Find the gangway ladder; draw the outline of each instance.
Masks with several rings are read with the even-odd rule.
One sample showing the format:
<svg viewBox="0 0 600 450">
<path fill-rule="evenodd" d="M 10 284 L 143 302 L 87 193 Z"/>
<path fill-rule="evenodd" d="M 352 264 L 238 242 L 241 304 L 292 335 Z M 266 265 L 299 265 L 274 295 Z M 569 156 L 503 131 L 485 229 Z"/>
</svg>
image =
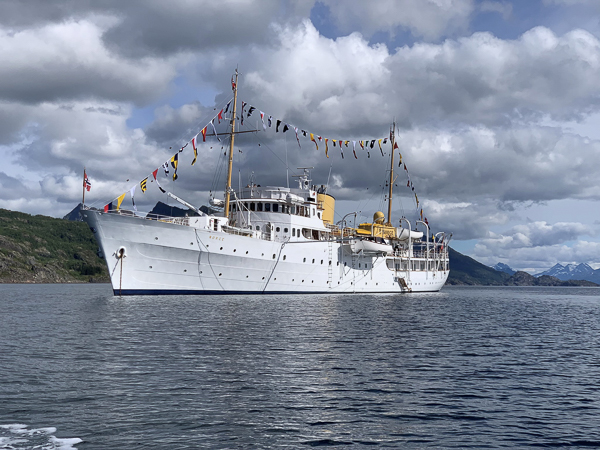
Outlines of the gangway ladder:
<svg viewBox="0 0 600 450">
<path fill-rule="evenodd" d="M 332 255 L 333 257 L 333 242 L 330 238 L 328 241 L 328 285 L 330 289 L 333 287 L 332 282 L 332 274 L 333 270 L 332 266 L 333 260 Z"/>
<path fill-rule="evenodd" d="M 401 277 L 398 277 L 398 281 L 401 287 L 402 291 L 412 292 L 412 290 L 407 284 L 405 278 Z"/>
</svg>

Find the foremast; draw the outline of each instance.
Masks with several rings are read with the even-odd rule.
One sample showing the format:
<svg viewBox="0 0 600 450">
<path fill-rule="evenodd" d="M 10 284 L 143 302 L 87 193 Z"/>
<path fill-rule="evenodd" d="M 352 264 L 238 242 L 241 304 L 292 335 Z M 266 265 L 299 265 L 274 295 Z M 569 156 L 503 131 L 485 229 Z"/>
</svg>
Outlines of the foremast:
<svg viewBox="0 0 600 450">
<path fill-rule="evenodd" d="M 391 146 L 392 146 L 390 166 L 389 192 L 388 197 L 388 206 L 387 225 L 391 226 L 392 222 L 391 218 L 392 204 L 392 200 L 394 177 L 394 161 L 395 139 L 395 121 L 394 121 L 391 128 L 390 133 Z"/>
<path fill-rule="evenodd" d="M 232 81 L 232 85 L 234 93 L 233 106 L 231 124 L 231 130 L 230 143 L 228 163 L 227 180 L 225 191 L 224 217 L 229 217 L 230 205 L 231 181 L 232 175 L 233 153 L 234 148 L 235 128 L 236 119 L 237 99 L 238 71 L 236 68 L 235 77 L 235 82 Z"/>
</svg>

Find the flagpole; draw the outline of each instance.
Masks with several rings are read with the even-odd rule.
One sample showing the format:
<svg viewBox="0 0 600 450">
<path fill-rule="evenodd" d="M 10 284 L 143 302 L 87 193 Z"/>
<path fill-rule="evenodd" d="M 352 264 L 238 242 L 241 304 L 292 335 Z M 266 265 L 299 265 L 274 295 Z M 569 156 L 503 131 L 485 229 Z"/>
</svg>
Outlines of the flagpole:
<svg viewBox="0 0 600 450">
<path fill-rule="evenodd" d="M 391 218 L 392 204 L 393 179 L 394 172 L 394 164 L 395 130 L 395 122 L 394 120 L 391 132 L 391 147 L 392 145 L 391 156 L 390 176 L 389 185 L 388 208 L 388 223 L 390 226 L 392 222 Z"/>
<path fill-rule="evenodd" d="M 86 170 L 84 166 L 83 181 L 82 185 L 83 187 L 82 204 L 82 210 L 85 204 L 85 198 L 86 184 L 85 180 L 86 176 Z"/>
<path fill-rule="evenodd" d="M 235 127 L 236 116 L 237 98 L 238 75 L 238 71 L 236 67 L 235 77 L 234 94 L 232 117 L 231 124 L 231 136 L 229 154 L 228 168 L 227 177 L 227 181 L 225 193 L 225 198 L 224 217 L 228 217 L 230 208 L 230 197 L 231 183 L 232 171 L 233 151 L 234 147 Z"/>
</svg>

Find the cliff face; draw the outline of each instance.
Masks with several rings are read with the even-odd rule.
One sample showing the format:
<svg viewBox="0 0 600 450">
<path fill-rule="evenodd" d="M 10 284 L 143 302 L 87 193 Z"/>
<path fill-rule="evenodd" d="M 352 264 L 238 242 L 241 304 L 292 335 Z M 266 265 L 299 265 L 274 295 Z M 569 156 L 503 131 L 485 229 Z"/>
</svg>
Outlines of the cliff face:
<svg viewBox="0 0 600 450">
<path fill-rule="evenodd" d="M 0 209 L 0 283 L 58 283 L 81 282 L 110 282 L 104 261 L 97 256 L 97 244 L 91 232 L 85 223 L 69 221 L 42 216 L 32 216 L 27 214 Z"/>
</svg>

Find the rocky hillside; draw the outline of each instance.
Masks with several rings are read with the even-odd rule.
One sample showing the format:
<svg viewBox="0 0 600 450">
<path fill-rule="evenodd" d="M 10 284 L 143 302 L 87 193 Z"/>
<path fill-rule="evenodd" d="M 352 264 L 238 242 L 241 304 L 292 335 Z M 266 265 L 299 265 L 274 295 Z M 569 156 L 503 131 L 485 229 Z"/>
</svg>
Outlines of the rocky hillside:
<svg viewBox="0 0 600 450">
<path fill-rule="evenodd" d="M 82 282 L 109 282 L 109 277 L 104 261 L 97 256 L 98 245 L 87 225 L 82 222 L 75 222 L 38 215 L 34 216 L 28 214 L 0 209 L 0 283 L 59 283 Z"/>
</svg>

